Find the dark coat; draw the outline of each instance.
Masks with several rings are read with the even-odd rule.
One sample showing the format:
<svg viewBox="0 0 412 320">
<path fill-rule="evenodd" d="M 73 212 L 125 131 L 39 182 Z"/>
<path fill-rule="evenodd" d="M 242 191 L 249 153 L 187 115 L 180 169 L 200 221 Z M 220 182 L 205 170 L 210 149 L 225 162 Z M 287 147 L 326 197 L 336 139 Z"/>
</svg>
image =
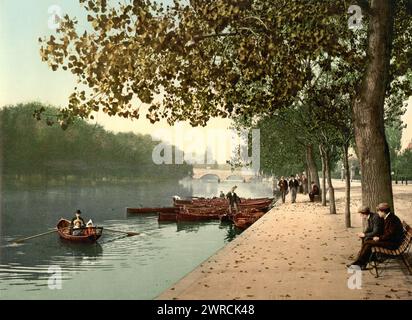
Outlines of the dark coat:
<svg viewBox="0 0 412 320">
<path fill-rule="evenodd" d="M 292 178 L 289 182 L 289 188 L 298 188 L 299 186 L 299 181 L 295 179 L 296 180 L 292 180 Z"/>
<path fill-rule="evenodd" d="M 227 193 L 226 197 L 229 201 L 230 206 L 231 205 L 234 205 L 236 203 L 240 203 L 241 201 L 241 200 L 237 195 L 236 193 L 233 193 L 233 196 L 231 192 L 230 192 L 228 193 Z"/>
<path fill-rule="evenodd" d="M 320 191 L 318 186 L 315 184 L 312 186 L 311 194 L 314 195 L 319 195 Z"/>
<path fill-rule="evenodd" d="M 404 231 L 402 223 L 398 217 L 393 213 L 390 213 L 384 220 L 384 226 L 383 235 L 379 237 L 379 241 L 383 241 L 397 243 L 403 242 L 402 241 L 404 237 Z"/>
<path fill-rule="evenodd" d="M 384 219 L 382 218 L 376 213 L 371 212 L 369 217 L 367 220 L 367 226 L 364 232 L 365 234 L 365 240 L 371 239 L 376 236 L 379 236 L 383 234 L 384 223 Z"/>
<path fill-rule="evenodd" d="M 74 221 L 78 219 L 82 221 L 82 227 L 85 226 L 85 222 L 83 218 L 82 217 L 76 218 L 78 217 L 73 217 L 75 218 L 72 218 L 71 222 L 71 226 L 75 225 L 74 224 Z"/>
<path fill-rule="evenodd" d="M 287 191 L 288 189 L 288 181 L 286 180 L 280 180 L 278 184 L 280 191 Z"/>
</svg>

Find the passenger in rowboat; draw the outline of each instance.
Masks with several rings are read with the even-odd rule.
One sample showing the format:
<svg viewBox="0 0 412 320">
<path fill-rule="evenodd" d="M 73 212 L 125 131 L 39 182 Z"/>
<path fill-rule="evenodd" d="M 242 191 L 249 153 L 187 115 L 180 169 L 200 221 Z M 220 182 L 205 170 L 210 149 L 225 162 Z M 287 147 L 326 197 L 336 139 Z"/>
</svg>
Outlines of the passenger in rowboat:
<svg viewBox="0 0 412 320">
<path fill-rule="evenodd" d="M 75 219 L 73 228 L 72 233 L 72 235 L 75 236 L 79 236 L 83 235 L 83 229 L 81 227 L 81 222 L 80 220 L 76 220 Z"/>
<path fill-rule="evenodd" d="M 78 229 L 83 227 L 85 226 L 85 222 L 83 218 L 81 216 L 81 212 L 80 210 L 76 210 L 74 219 L 73 217 L 71 221 L 72 236 L 73 235 L 78 235 L 80 234 L 75 234 L 75 229 Z M 82 233 L 82 230 L 80 229 L 81 230 L 76 230 L 76 233 Z"/>
<path fill-rule="evenodd" d="M 91 219 L 87 222 L 86 227 L 86 228 L 84 232 L 85 235 L 93 235 L 95 232 L 93 221 Z"/>
</svg>

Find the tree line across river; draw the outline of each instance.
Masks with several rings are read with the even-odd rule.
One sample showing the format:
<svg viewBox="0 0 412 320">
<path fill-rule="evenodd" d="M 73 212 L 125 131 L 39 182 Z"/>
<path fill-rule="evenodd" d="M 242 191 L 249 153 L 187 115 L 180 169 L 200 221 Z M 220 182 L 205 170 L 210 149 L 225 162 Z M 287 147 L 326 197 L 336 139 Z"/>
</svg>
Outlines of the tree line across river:
<svg viewBox="0 0 412 320">
<path fill-rule="evenodd" d="M 12 106 L 7 106 L 0 110 L 0 143 L 2 154 L 2 166 L 3 176 L 28 176 L 39 175 L 51 177 L 74 176 L 90 178 L 112 177 L 138 179 L 143 178 L 157 178 L 161 179 L 172 178 L 178 179 L 190 174 L 193 170 L 191 165 L 156 165 L 152 159 L 152 149 L 159 143 L 152 140 L 152 136 L 130 133 L 114 133 L 106 131 L 102 126 L 90 124 L 83 120 L 78 120 L 66 130 L 62 130 L 59 126 L 49 126 L 43 121 L 36 121 L 33 117 L 34 111 L 44 106 L 49 114 L 57 111 L 51 107 L 47 107 L 37 103 L 29 103 Z"/>
</svg>

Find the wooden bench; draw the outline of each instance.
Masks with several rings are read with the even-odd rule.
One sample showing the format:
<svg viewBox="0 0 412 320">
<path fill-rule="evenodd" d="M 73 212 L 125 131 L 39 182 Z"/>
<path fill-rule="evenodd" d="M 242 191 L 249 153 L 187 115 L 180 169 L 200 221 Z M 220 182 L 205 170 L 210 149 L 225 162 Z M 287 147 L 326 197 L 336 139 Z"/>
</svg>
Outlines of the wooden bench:
<svg viewBox="0 0 412 320">
<path fill-rule="evenodd" d="M 322 202 L 322 198 L 320 193 L 319 195 L 315 195 L 314 198 L 314 202 Z"/>
<path fill-rule="evenodd" d="M 403 226 L 405 231 L 405 235 L 404 239 L 401 244 L 398 248 L 393 250 L 381 247 L 372 247 L 372 253 L 369 262 L 372 267 L 371 271 L 373 272 L 376 278 L 383 272 L 383 268 L 379 265 L 385 264 L 391 259 L 401 258 L 410 274 L 412 275 L 412 269 L 408 261 L 408 253 L 410 249 L 412 242 L 412 228 L 407 224 L 403 221 Z"/>
</svg>

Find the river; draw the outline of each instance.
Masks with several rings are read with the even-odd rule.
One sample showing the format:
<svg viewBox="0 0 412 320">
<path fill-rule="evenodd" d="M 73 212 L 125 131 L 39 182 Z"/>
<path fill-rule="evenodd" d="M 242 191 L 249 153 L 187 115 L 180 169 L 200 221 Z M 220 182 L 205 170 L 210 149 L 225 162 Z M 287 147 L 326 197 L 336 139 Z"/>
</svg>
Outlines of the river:
<svg viewBox="0 0 412 320">
<path fill-rule="evenodd" d="M 227 192 L 233 184 L 238 184 L 237 193 L 243 197 L 260 197 L 271 196 L 271 187 L 269 183 L 247 183 L 227 181 L 221 183 L 196 180 L 166 181 L 161 182 L 123 183 L 102 183 L 97 185 L 71 184 L 55 186 L 13 186 L 4 184 L 1 192 L 0 223 L 0 299 L 152 299 L 188 273 L 234 238 L 239 233 L 230 225 L 222 225 L 216 221 L 201 223 L 158 223 L 156 215 L 131 216 L 126 214 L 126 207 L 153 206 L 171 206 L 171 196 L 178 195 L 183 198 L 190 196 L 217 196 L 221 190 Z M 140 232 L 138 236 L 128 237 L 106 231 L 96 245 L 75 245 L 66 243 L 59 239 L 57 234 L 50 234 L 18 244 L 10 244 L 10 240 L 44 232 L 53 229 L 60 217 L 70 218 L 76 209 L 81 209 L 86 221 L 91 218 L 95 224 L 109 228 L 127 231 Z"/>
</svg>

